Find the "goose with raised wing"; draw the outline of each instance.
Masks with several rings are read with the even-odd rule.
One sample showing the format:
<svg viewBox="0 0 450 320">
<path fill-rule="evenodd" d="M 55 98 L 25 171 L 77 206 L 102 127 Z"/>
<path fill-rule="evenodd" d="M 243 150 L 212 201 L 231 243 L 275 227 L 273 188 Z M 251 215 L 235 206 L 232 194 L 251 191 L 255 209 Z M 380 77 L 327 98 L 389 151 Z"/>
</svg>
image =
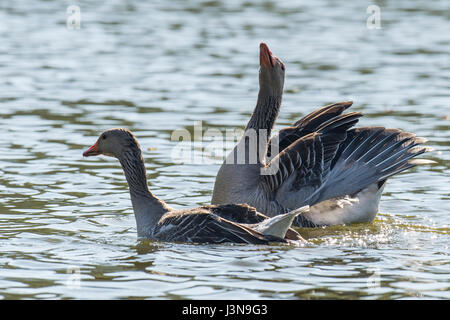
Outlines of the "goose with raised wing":
<svg viewBox="0 0 450 320">
<path fill-rule="evenodd" d="M 420 145 L 427 140 L 397 129 L 390 129 L 382 127 L 368 127 L 352 128 L 362 115 L 357 112 L 343 113 L 352 105 L 351 101 L 337 103 L 326 106 L 313 112 L 271 137 L 271 132 L 280 110 L 285 76 L 285 64 L 273 54 L 265 43 L 260 43 L 260 52 L 259 91 L 256 106 L 241 139 L 228 156 L 220 168 L 216 178 L 211 204 L 238 203 L 246 203 L 269 216 L 275 216 L 306 205 L 310 205 L 310 210 L 294 219 L 294 226 L 311 227 L 373 221 L 377 213 L 381 195 L 388 178 L 394 175 L 417 165 L 435 163 L 431 160 L 412 159 L 432 149 Z"/>
<path fill-rule="evenodd" d="M 167 205 L 164 201 L 159 199 L 149 190 L 146 177 L 146 171 L 140 146 L 134 135 L 128 129 L 117 128 L 104 131 L 94 144 L 82 154 L 86 157 L 102 155 L 114 157 L 118 159 L 123 169 L 128 184 L 139 237 L 163 241 L 203 243 L 233 243 L 266 244 L 273 242 L 280 242 L 299 243 L 305 240 L 294 230 L 290 228 L 292 221 L 297 215 L 307 212 L 308 206 L 297 209 L 285 214 L 270 218 L 258 212 L 254 208 L 244 204 L 211 205 L 185 210 L 176 210 Z"/>
</svg>

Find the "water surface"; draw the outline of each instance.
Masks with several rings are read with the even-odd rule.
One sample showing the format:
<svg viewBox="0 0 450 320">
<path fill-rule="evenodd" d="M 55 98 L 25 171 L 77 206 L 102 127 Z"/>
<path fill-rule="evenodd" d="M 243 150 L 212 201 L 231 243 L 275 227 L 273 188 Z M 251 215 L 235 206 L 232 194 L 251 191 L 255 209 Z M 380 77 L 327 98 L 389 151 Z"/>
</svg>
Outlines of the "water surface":
<svg viewBox="0 0 450 320">
<path fill-rule="evenodd" d="M 450 298 L 449 235 L 450 191 L 450 114 L 449 13 L 446 1 L 375 1 L 381 9 L 381 29 L 366 28 L 368 2 L 300 1 L 153 1 L 149 3 L 130 1 L 3 1 L 0 5 L 0 196 L 0 299 L 84 299 L 153 298 L 174 299 L 299 299 L 322 298 L 359 299 Z M 134 131 L 144 150 L 151 190 L 176 208 L 185 208 L 208 204 L 219 165 L 207 141 L 192 149 L 193 154 L 206 155 L 202 163 L 178 163 L 171 154 L 179 142 L 170 140 L 174 130 L 187 129 L 190 133 L 200 120 L 204 130 L 243 128 L 254 106 L 258 87 L 259 42 L 264 40 L 287 67 L 284 98 L 277 129 L 326 104 L 346 100 L 354 100 L 353 110 L 365 113 L 359 125 L 382 125 L 410 131 L 427 138 L 436 151 L 427 156 L 438 164 L 412 169 L 391 179 L 385 189 L 379 214 L 373 223 L 300 231 L 310 242 L 304 246 L 195 245 L 138 241 L 126 183 L 117 160 L 103 157 L 83 159 L 81 153 L 94 142 L 101 131 L 113 127 L 126 127 Z M 68 30 L 66 8 L 73 3 L 81 8 L 81 29 Z"/>
</svg>

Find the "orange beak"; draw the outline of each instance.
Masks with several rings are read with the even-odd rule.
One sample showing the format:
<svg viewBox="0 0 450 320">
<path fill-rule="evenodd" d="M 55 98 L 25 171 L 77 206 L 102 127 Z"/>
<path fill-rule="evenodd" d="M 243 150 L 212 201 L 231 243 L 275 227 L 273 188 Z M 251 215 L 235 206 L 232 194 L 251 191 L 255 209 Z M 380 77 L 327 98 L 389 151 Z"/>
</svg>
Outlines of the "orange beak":
<svg viewBox="0 0 450 320">
<path fill-rule="evenodd" d="M 83 155 L 84 157 L 93 156 L 99 155 L 100 153 L 98 149 L 98 142 L 95 143 L 95 144 L 90 147 L 90 148 L 83 152 Z"/>
<path fill-rule="evenodd" d="M 264 64 L 267 68 L 272 69 L 274 65 L 273 62 L 273 57 L 271 52 L 266 44 L 262 42 L 260 45 L 260 66 L 262 66 Z"/>
</svg>

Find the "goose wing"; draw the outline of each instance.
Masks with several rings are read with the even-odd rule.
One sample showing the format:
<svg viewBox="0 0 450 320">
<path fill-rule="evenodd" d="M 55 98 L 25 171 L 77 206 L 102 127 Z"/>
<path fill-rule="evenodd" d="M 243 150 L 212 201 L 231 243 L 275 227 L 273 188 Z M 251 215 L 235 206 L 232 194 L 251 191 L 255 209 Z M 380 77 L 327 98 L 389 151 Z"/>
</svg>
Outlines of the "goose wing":
<svg viewBox="0 0 450 320">
<path fill-rule="evenodd" d="M 253 207 L 246 204 L 226 204 L 224 205 L 210 205 L 201 207 L 209 210 L 213 213 L 223 218 L 236 223 L 250 224 L 254 224 L 262 222 L 268 218 L 266 215 L 260 213 Z"/>
<path fill-rule="evenodd" d="M 320 130 L 326 127 L 326 125 L 342 114 L 347 109 L 352 105 L 353 101 L 345 101 L 327 105 L 312 112 L 296 122 L 292 126 L 281 129 L 278 134 L 273 136 L 269 142 L 269 145 L 267 153 L 267 160 L 273 158 L 277 153 L 272 151 L 274 150 L 272 146 L 273 143 L 278 143 L 278 153 L 282 151 L 297 140 L 309 134 Z"/>
<path fill-rule="evenodd" d="M 210 243 L 224 243 L 228 242 L 235 243 L 260 244 L 266 244 L 272 241 L 284 241 L 281 239 L 274 239 L 266 236 L 250 228 L 226 219 L 214 213 L 206 207 L 201 207 L 187 211 L 178 211 L 165 214 L 160 220 L 154 231 L 154 238 L 159 240 L 179 242 Z"/>
<path fill-rule="evenodd" d="M 307 135 L 297 140 L 286 148 L 276 156 L 263 168 L 259 187 L 263 190 L 269 199 L 275 200 L 281 204 L 286 208 L 297 208 L 310 203 L 311 198 L 326 180 L 330 170 L 331 164 L 338 150 L 339 146 L 346 138 L 346 131 L 357 122 L 361 114 L 357 113 L 350 113 L 334 119 L 324 128 L 321 133 L 315 132 Z"/>
<path fill-rule="evenodd" d="M 273 171 L 270 166 L 278 165 L 279 169 L 275 174 L 261 176 L 261 186 L 269 196 L 287 208 L 296 208 L 307 204 L 312 205 L 328 199 L 354 194 L 374 183 L 383 181 L 393 175 L 417 165 L 434 163 L 433 161 L 413 158 L 433 149 L 419 145 L 427 141 L 422 138 L 418 138 L 414 134 L 395 129 L 387 129 L 383 127 L 363 127 L 349 130 L 343 134 L 322 134 L 314 133 L 297 140 L 273 159 L 265 169 Z"/>
<path fill-rule="evenodd" d="M 331 165 L 330 173 L 327 178 L 327 182 L 317 195 L 316 202 L 318 202 L 336 197 L 355 194 L 373 183 L 382 182 L 394 175 L 417 165 L 436 163 L 434 161 L 423 159 L 412 159 L 422 154 L 434 150 L 426 146 L 419 146 L 428 140 L 418 137 L 412 133 L 402 131 L 398 129 L 390 129 L 382 127 L 363 127 L 352 129 L 347 132 L 347 137 L 343 143 L 341 143 Z"/>
<path fill-rule="evenodd" d="M 212 205 L 203 207 L 211 210 L 215 214 L 232 222 L 245 224 L 254 225 L 258 224 L 270 218 L 269 217 L 259 212 L 253 207 L 246 204 L 228 204 L 224 205 Z M 299 241 L 303 241 L 303 239 L 299 233 L 290 227 L 286 232 L 285 239 L 290 240 Z M 297 216 L 298 219 L 302 216 Z"/>
</svg>

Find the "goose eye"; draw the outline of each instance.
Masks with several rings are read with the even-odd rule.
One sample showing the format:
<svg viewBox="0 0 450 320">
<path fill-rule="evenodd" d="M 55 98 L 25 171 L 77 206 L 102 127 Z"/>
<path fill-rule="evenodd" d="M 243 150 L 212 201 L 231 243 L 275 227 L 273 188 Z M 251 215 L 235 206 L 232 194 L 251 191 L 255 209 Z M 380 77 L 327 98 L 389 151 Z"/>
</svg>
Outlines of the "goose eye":
<svg viewBox="0 0 450 320">
<path fill-rule="evenodd" d="M 103 135 L 102 138 L 104 141 L 106 139 L 106 135 Z"/>
<path fill-rule="evenodd" d="M 283 64 L 281 64 L 281 68 L 284 72 L 285 68 L 285 65 Z"/>
</svg>

